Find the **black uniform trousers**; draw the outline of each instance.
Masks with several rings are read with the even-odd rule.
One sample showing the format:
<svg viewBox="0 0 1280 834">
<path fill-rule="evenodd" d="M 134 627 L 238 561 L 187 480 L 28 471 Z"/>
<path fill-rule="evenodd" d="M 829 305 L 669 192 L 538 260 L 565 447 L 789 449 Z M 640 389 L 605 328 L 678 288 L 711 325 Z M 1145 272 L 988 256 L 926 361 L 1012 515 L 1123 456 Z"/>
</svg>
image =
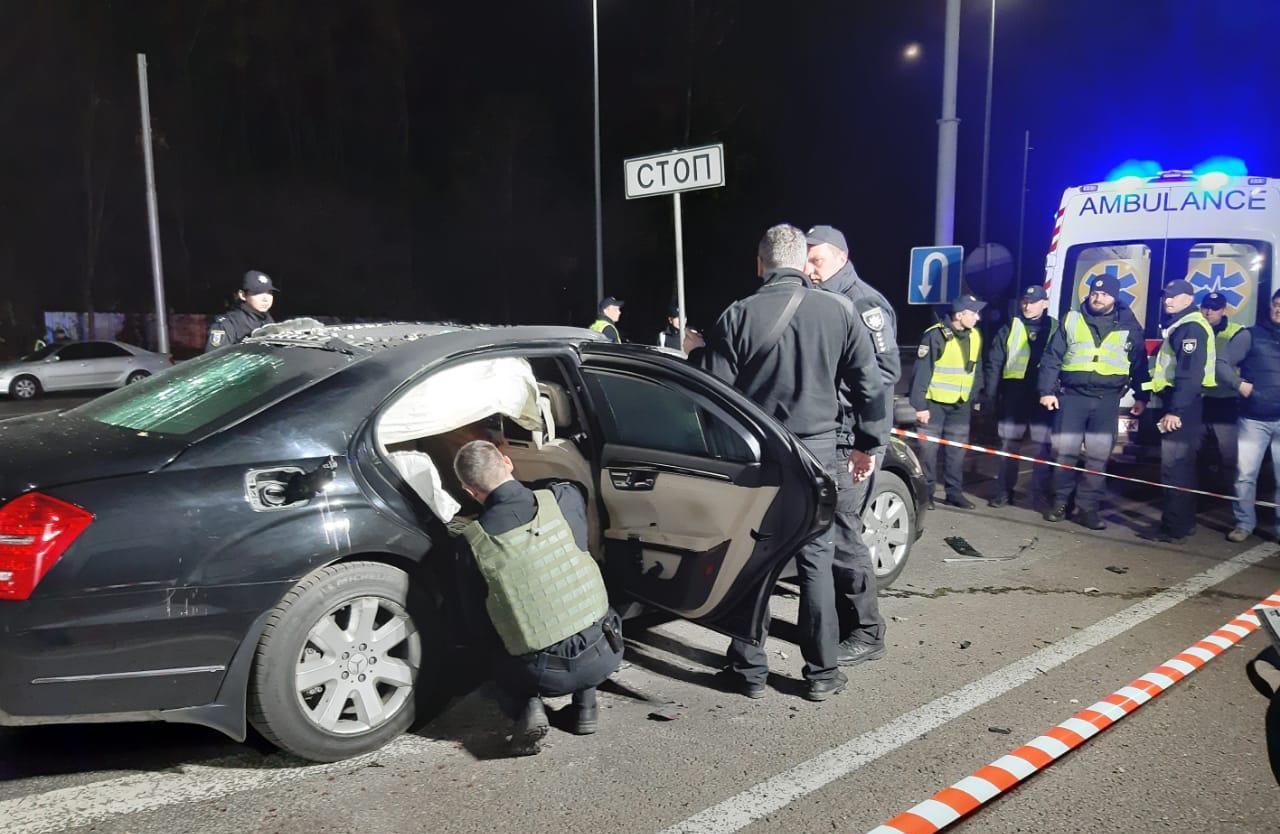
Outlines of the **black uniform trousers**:
<svg viewBox="0 0 1280 834">
<path fill-rule="evenodd" d="M 623 657 L 621 622 L 617 613 L 611 608 L 602 620 L 545 649 L 518 656 L 503 654 L 496 661 L 494 671 L 499 706 L 513 720 L 519 717 L 529 700 L 536 697 L 550 697 L 573 694 L 575 699 L 594 692 L 594 688 L 607 679 L 619 668 Z M 607 621 L 619 636 L 617 649 L 611 644 L 602 627 Z"/>
<path fill-rule="evenodd" d="M 798 623 L 799 643 L 805 662 L 803 673 L 808 681 L 828 680 L 834 678 L 837 668 L 838 621 L 836 610 L 833 564 L 835 524 L 802 546 L 795 557 L 800 591 Z M 736 639 L 731 642 L 726 655 L 730 668 L 750 684 L 765 683 L 768 675 L 768 658 L 764 647 L 770 622 L 767 611 L 760 646 Z M 835 437 L 803 439 L 805 446 L 821 461 L 838 484 L 838 470 L 843 466 L 847 475 L 847 461 L 838 461 Z"/>
<path fill-rule="evenodd" d="M 1000 397 L 997 428 L 1002 451 L 1019 454 L 1023 439 L 1029 432 L 1032 443 L 1031 456 L 1049 460 L 1051 452 L 1053 414 L 1039 404 L 1039 397 L 1034 381 L 1005 381 Z M 997 495 L 1012 496 L 1019 477 L 1020 461 L 1010 458 L 1001 458 L 997 474 Z M 1032 478 L 1032 501 L 1051 498 L 1051 466 L 1036 463 Z"/>
<path fill-rule="evenodd" d="M 963 443 L 969 442 L 972 407 L 970 402 L 944 404 L 928 400 L 929 422 L 923 425 L 917 424 L 917 431 L 922 434 Z M 956 446 L 945 446 L 943 476 L 946 499 L 960 499 L 962 494 L 964 449 Z M 928 490 L 928 495 L 932 497 L 938 480 L 937 466 L 938 451 L 941 444 L 927 441 L 920 441 L 919 454 Z"/>
<path fill-rule="evenodd" d="M 1196 467 L 1197 455 L 1204 432 L 1204 427 L 1201 404 L 1196 402 L 1181 415 L 1182 424 L 1179 429 L 1161 434 L 1161 481 L 1166 485 L 1191 489 L 1196 488 Z M 1193 534 L 1196 524 L 1196 494 L 1172 489 L 1162 490 L 1162 514 L 1160 530 L 1173 537 L 1184 537 Z"/>
<path fill-rule="evenodd" d="M 879 609 L 875 568 L 870 551 L 866 544 L 862 513 L 874 482 L 874 476 L 855 483 L 846 465 L 837 466 L 837 506 L 833 524 L 834 542 L 833 571 L 835 586 L 835 603 L 839 627 L 839 641 L 851 640 L 878 647 L 884 643 L 885 624 Z M 850 450 L 842 447 L 838 452 L 838 461 L 848 461 Z M 878 449 L 875 455 L 877 472 L 884 456 L 884 449 Z"/>
<path fill-rule="evenodd" d="M 1204 432 L 1201 457 L 1207 477 L 1203 488 L 1222 494 L 1234 495 L 1234 483 L 1237 476 L 1237 455 L 1239 398 L 1235 396 L 1229 397 L 1214 397 L 1204 396 L 1203 401 Z"/>
<path fill-rule="evenodd" d="M 1098 472 L 1105 472 L 1115 443 L 1122 390 L 1099 396 L 1093 396 L 1065 391 L 1059 395 L 1059 408 L 1055 421 L 1053 444 L 1055 457 L 1058 463 L 1086 468 Z M 1084 474 L 1061 468 L 1055 470 L 1053 481 L 1054 506 L 1067 504 L 1075 490 L 1075 507 L 1082 512 L 1099 512 L 1106 495 L 1105 477 L 1100 474 Z"/>
</svg>

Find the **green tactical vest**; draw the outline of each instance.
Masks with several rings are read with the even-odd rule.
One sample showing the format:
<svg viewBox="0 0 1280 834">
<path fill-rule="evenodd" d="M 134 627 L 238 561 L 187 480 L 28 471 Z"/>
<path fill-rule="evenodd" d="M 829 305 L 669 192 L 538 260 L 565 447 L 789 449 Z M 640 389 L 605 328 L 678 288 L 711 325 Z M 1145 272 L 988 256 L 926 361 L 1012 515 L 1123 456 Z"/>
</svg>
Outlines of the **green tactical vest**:
<svg viewBox="0 0 1280 834">
<path fill-rule="evenodd" d="M 1082 313 L 1073 309 L 1067 314 L 1064 325 L 1067 343 L 1061 371 L 1093 373 L 1103 376 L 1127 376 L 1130 371 L 1129 351 L 1127 345 L 1131 335 L 1128 329 L 1119 327 L 1107 334 L 1099 346 Z"/>
<path fill-rule="evenodd" d="M 1030 363 L 1031 353 L 1031 345 L 1028 331 L 1021 317 L 1015 317 L 1011 323 L 1006 345 L 1006 360 L 1002 375 L 1003 379 L 1011 379 L 1020 380 L 1024 379 Z M 1049 318 L 1048 338 L 1052 338 L 1057 328 L 1057 323 L 1055 319 Z"/>
<path fill-rule="evenodd" d="M 958 338 L 952 337 L 946 339 L 942 354 L 934 364 L 933 373 L 926 394 L 926 399 L 945 404 L 951 404 L 967 401 L 972 390 L 981 349 L 981 336 L 979 330 L 970 330 L 968 362 L 961 351 Z M 926 335 L 930 330 L 945 328 L 943 324 L 936 324 L 925 330 Z"/>
<path fill-rule="evenodd" d="M 463 533 L 489 589 L 486 609 L 508 653 L 514 656 L 539 651 L 573 635 L 600 620 L 608 611 L 608 598 L 599 568 L 589 554 L 578 548 L 570 528 L 550 490 L 535 491 L 538 513 L 530 523 L 494 537 L 485 532 L 478 521 L 465 526 Z"/>
<path fill-rule="evenodd" d="M 1218 356 L 1224 356 L 1229 355 L 1229 343 L 1235 335 L 1244 329 L 1242 325 L 1228 321 L 1224 326 L 1222 331 L 1216 333 L 1215 346 Z M 1209 397 L 1234 399 L 1238 394 L 1232 387 L 1215 385 L 1214 387 L 1205 389 L 1204 394 Z M 1233 370 L 1238 374 L 1239 370 L 1238 366 L 1233 366 Z"/>
<path fill-rule="evenodd" d="M 1167 335 L 1157 354 L 1155 366 L 1152 372 L 1151 381 L 1143 385 L 1143 389 L 1158 393 L 1173 386 L 1176 370 L 1176 353 L 1170 345 Z M 1202 387 L 1207 388 L 1216 388 L 1216 335 L 1201 312 L 1197 310 L 1180 319 L 1175 327 L 1188 323 L 1198 324 L 1204 331 L 1206 335 L 1207 354 Z"/>
</svg>

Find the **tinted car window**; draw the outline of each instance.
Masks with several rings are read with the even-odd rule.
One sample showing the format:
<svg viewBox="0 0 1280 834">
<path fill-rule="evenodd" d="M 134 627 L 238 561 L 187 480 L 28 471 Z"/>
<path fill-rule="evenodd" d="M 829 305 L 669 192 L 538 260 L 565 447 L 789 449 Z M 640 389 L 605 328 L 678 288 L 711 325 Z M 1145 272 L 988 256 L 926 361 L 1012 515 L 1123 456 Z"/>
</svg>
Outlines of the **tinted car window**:
<svg viewBox="0 0 1280 834">
<path fill-rule="evenodd" d="M 683 391 L 641 378 L 604 373 L 585 372 L 603 399 L 606 407 L 600 416 L 607 442 L 616 444 L 727 461 L 747 463 L 756 462 L 757 457 L 743 435 L 746 431 L 722 417 Z"/>
<path fill-rule="evenodd" d="M 209 354 L 182 364 L 168 371 L 94 400 L 67 413 L 117 427 L 168 435 L 187 435 L 242 416 L 292 393 L 350 363 L 350 358 L 338 352 L 318 349 L 255 344 L 240 347 L 232 351 Z"/>
</svg>

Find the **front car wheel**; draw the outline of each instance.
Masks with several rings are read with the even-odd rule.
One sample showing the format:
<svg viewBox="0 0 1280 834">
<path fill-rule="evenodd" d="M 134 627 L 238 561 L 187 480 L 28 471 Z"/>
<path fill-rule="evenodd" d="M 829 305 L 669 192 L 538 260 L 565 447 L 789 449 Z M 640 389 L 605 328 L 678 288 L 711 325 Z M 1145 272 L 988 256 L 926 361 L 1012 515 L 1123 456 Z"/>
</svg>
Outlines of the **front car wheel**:
<svg viewBox="0 0 1280 834">
<path fill-rule="evenodd" d="M 865 531 L 864 540 L 870 550 L 879 589 L 887 588 L 898 578 L 905 566 L 915 539 L 916 511 L 909 487 L 893 472 L 881 471 L 875 475 L 874 492 L 868 501 L 862 515 Z"/>
</svg>

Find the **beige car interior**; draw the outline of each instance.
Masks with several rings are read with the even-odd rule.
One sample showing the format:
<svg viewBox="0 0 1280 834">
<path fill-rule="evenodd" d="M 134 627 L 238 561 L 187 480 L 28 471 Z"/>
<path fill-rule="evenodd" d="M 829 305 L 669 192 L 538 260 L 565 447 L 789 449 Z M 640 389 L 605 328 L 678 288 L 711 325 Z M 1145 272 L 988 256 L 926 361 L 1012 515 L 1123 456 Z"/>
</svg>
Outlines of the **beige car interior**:
<svg viewBox="0 0 1280 834">
<path fill-rule="evenodd" d="M 596 559 L 603 559 L 603 539 L 640 542 L 641 571 L 652 580 L 674 580 L 682 556 L 662 547 L 701 553 L 731 542 L 711 593 L 696 609 L 678 612 L 692 618 L 708 612 L 721 600 L 753 552 L 755 541 L 747 532 L 758 529 L 777 493 L 777 487 L 742 487 L 725 480 L 660 470 L 651 490 L 632 490 L 616 488 L 608 471 L 600 472 L 601 495 L 611 523 L 602 531 L 591 464 L 568 433 L 585 425 L 567 388 L 559 381 L 537 380 L 528 361 L 517 356 L 464 363 L 433 374 L 400 397 L 381 417 L 376 434 L 382 452 L 435 515 L 452 526 L 475 519 L 481 508 L 463 492 L 451 465 L 458 449 L 470 440 L 485 439 L 497 444 L 513 462 L 515 478 L 525 482 L 553 479 L 573 481 L 587 491 L 590 552 Z"/>
</svg>

